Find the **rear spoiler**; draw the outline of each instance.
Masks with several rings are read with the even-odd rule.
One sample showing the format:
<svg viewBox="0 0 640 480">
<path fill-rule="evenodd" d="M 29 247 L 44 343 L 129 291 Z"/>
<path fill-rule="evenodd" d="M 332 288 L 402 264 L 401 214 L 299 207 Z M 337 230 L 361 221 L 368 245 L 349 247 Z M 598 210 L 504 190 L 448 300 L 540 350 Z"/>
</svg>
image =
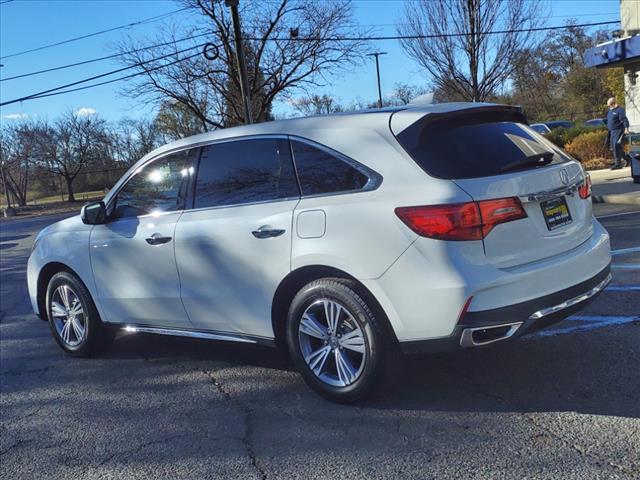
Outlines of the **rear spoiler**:
<svg viewBox="0 0 640 480">
<path fill-rule="evenodd" d="M 488 121 L 509 121 L 528 124 L 528 120 L 522 108 L 518 106 L 503 105 L 484 103 L 462 103 L 458 104 L 436 104 L 426 107 L 407 108 L 393 113 L 390 119 L 389 126 L 395 137 L 412 127 L 421 129 L 433 122 L 448 121 L 455 122 L 456 118 L 477 116 L 479 122 Z"/>
</svg>

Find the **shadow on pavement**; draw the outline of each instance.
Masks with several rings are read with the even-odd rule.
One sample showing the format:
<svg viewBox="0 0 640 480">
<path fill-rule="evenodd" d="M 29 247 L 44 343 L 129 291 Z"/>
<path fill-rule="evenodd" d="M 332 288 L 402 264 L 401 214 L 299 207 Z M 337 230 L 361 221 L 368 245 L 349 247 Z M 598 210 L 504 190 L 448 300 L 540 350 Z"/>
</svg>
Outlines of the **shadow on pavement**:
<svg viewBox="0 0 640 480">
<path fill-rule="evenodd" d="M 640 402 L 636 401 L 640 385 L 637 349 L 626 330 L 636 331 L 640 326 L 631 324 L 614 331 L 605 329 L 580 334 L 521 341 L 486 349 L 407 357 L 393 389 L 359 406 L 364 409 L 466 412 L 571 412 L 640 418 Z M 238 381 L 242 378 L 242 371 L 246 366 L 261 369 L 266 379 L 272 371 L 294 372 L 284 353 L 267 348 L 142 334 L 131 335 L 121 334 L 100 363 L 108 369 L 110 360 L 143 358 L 168 364 L 188 362 L 189 368 L 206 368 L 213 362 L 223 364 L 222 369 L 239 369 Z M 288 389 L 290 395 L 316 396 L 303 385 L 298 375 L 292 374 L 284 391 L 270 392 L 268 380 L 265 385 L 268 390 L 255 392 L 258 398 L 246 397 L 249 402 L 277 394 L 286 398 Z M 590 362 L 585 359 L 584 350 L 589 350 Z"/>
</svg>

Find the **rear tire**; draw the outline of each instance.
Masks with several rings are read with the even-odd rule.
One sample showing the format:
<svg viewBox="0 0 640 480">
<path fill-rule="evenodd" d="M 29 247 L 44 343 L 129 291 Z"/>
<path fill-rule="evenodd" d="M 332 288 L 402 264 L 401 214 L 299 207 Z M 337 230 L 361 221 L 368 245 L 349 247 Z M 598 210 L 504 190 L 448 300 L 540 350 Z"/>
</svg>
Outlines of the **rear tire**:
<svg viewBox="0 0 640 480">
<path fill-rule="evenodd" d="M 349 405 L 384 390 L 389 384 L 397 367 L 398 352 L 384 321 L 374 315 L 373 310 L 357 292 L 357 282 L 339 278 L 324 278 L 310 283 L 303 287 L 293 299 L 287 316 L 287 342 L 290 355 L 296 367 L 309 387 L 328 400 Z"/>
<path fill-rule="evenodd" d="M 88 290 L 79 278 L 70 272 L 62 271 L 53 275 L 48 284 L 46 298 L 47 318 L 54 338 L 60 347 L 69 355 L 79 357 L 91 356 L 106 347 L 113 339 L 115 331 L 102 324 L 94 303 Z"/>
</svg>

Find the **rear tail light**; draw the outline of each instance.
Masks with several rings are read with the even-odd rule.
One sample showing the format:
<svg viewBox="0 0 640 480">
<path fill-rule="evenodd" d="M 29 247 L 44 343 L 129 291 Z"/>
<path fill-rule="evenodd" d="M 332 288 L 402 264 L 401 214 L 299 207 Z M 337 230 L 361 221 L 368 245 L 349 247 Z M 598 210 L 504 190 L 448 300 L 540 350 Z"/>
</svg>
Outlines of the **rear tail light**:
<svg viewBox="0 0 640 480">
<path fill-rule="evenodd" d="M 499 224 L 527 217 L 520 201 L 517 197 L 507 198 L 457 204 L 407 207 L 399 207 L 395 209 L 395 213 L 408 227 L 421 236 L 435 239 L 460 241 L 467 240 L 481 240 L 486 237 L 493 228 Z"/>
<path fill-rule="evenodd" d="M 585 199 L 589 198 L 591 195 L 591 189 L 592 185 L 590 175 L 587 173 L 585 173 L 584 182 L 579 188 L 578 190 L 580 198 Z"/>
</svg>

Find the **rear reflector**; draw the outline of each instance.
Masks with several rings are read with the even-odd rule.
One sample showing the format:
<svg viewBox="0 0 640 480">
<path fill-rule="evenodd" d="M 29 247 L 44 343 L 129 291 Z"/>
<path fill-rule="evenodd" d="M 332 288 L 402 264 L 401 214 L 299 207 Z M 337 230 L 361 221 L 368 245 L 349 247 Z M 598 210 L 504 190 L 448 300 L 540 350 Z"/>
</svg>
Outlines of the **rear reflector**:
<svg viewBox="0 0 640 480">
<path fill-rule="evenodd" d="M 584 183 L 580 186 L 578 190 L 580 198 L 585 199 L 589 198 L 591 195 L 591 189 L 592 185 L 590 175 L 586 172 L 585 175 Z"/>
<path fill-rule="evenodd" d="M 396 215 L 410 228 L 419 235 L 434 239 L 459 241 L 470 240 L 481 240 L 486 237 L 493 228 L 499 224 L 527 217 L 520 201 L 517 197 L 507 198 L 457 204 L 405 207 L 399 207 L 395 209 Z"/>
</svg>

